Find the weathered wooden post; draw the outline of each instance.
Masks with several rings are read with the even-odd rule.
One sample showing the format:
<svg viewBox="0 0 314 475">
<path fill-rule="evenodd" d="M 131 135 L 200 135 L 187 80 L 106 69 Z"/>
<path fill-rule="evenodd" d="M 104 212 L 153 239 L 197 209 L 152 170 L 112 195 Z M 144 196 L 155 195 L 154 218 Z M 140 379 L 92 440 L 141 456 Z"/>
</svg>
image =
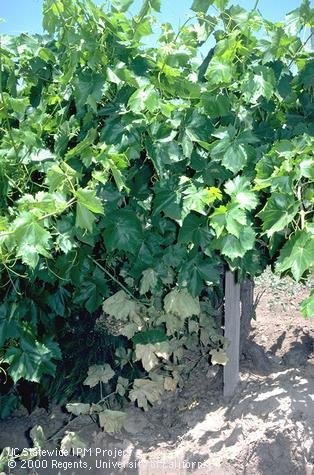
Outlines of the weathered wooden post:
<svg viewBox="0 0 314 475">
<path fill-rule="evenodd" d="M 224 382 L 223 393 L 224 397 L 232 397 L 240 380 L 239 373 L 240 343 L 240 284 L 236 282 L 235 276 L 234 272 L 227 271 L 225 275 L 225 290 L 224 329 L 224 336 L 229 340 L 230 344 L 226 352 L 229 360 L 227 364 L 224 367 Z"/>
</svg>

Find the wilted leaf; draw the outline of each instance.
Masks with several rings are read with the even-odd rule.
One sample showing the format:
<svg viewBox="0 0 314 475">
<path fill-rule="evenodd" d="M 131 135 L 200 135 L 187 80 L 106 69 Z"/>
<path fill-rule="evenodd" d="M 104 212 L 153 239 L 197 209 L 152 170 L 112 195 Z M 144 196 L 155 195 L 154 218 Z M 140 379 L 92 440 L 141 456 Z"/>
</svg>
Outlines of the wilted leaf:
<svg viewBox="0 0 314 475">
<path fill-rule="evenodd" d="M 163 384 L 154 381 L 142 379 L 135 379 L 134 382 L 133 387 L 129 394 L 131 401 L 137 402 L 138 406 L 146 411 L 149 409 L 149 404 L 153 405 L 153 403 L 160 402 L 160 398 L 164 390 Z"/>
<path fill-rule="evenodd" d="M 162 342 L 158 342 L 154 344 L 136 344 L 135 349 L 135 353 L 137 360 L 141 360 L 142 363 L 145 370 L 149 372 L 159 363 L 158 358 L 169 359 L 170 353 L 169 343 L 166 341 Z"/>
<path fill-rule="evenodd" d="M 104 312 L 118 319 L 124 320 L 131 319 L 138 314 L 139 310 L 138 304 L 134 301 L 127 295 L 125 291 L 121 290 L 116 293 L 104 301 L 103 308 Z"/>
<path fill-rule="evenodd" d="M 123 397 L 124 396 L 125 396 L 127 388 L 129 384 L 129 380 L 120 376 L 119 376 L 117 381 L 116 392 L 118 394 Z"/>
<path fill-rule="evenodd" d="M 209 352 L 211 356 L 211 361 L 212 365 L 216 365 L 217 364 L 222 365 L 226 365 L 228 361 L 228 358 L 224 350 L 222 349 L 213 349 Z"/>
<path fill-rule="evenodd" d="M 60 447 L 62 451 L 70 451 L 78 449 L 85 449 L 86 445 L 79 437 L 75 432 L 66 431 L 65 435 L 62 439 L 61 442 Z"/>
<path fill-rule="evenodd" d="M 91 404 L 77 403 L 67 403 L 66 406 L 67 411 L 75 415 L 76 416 L 82 415 L 86 415 L 90 413 L 91 406 L 89 405 Z"/>
<path fill-rule="evenodd" d="M 170 391 L 175 391 L 177 388 L 177 382 L 174 378 L 170 377 L 165 377 L 164 382 L 164 389 Z"/>
<path fill-rule="evenodd" d="M 143 271 L 143 274 L 140 285 L 140 294 L 142 295 L 148 292 L 148 291 L 152 291 L 156 287 L 157 281 L 157 275 L 154 269 L 150 268 Z"/>
<path fill-rule="evenodd" d="M 174 289 L 169 293 L 165 296 L 164 303 L 164 308 L 167 313 L 172 313 L 180 317 L 185 318 L 190 317 L 194 315 L 199 315 L 200 311 L 200 307 L 198 298 L 194 298 L 190 295 L 186 289 L 178 290 L 180 289 Z"/>
<path fill-rule="evenodd" d="M 30 436 L 33 442 L 34 447 L 43 447 L 46 441 L 46 438 L 43 429 L 40 425 L 35 425 L 30 431 Z"/>
<path fill-rule="evenodd" d="M 105 432 L 110 433 L 115 433 L 120 432 L 123 426 L 124 421 L 126 420 L 127 414 L 123 412 L 119 411 L 105 410 L 99 413 L 99 422 L 100 426 Z"/>
<path fill-rule="evenodd" d="M 94 365 L 88 368 L 88 375 L 83 384 L 87 385 L 91 387 L 94 387 L 101 382 L 103 383 L 107 383 L 110 379 L 112 379 L 115 374 L 115 373 L 112 369 L 109 364 L 106 364 L 102 365 Z"/>
</svg>

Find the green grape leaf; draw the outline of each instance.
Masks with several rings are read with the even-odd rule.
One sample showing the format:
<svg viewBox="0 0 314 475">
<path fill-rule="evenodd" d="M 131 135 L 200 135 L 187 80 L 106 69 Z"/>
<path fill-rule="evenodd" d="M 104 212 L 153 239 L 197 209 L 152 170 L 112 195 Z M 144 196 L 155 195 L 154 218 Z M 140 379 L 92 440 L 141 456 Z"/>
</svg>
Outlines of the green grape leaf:
<svg viewBox="0 0 314 475">
<path fill-rule="evenodd" d="M 13 223 L 12 228 L 13 234 L 7 240 L 8 246 L 10 247 L 16 246 L 16 255 L 21 258 L 23 262 L 33 268 L 35 268 L 39 261 L 39 256 L 42 255 L 46 257 L 51 257 L 49 252 L 51 235 L 38 220 L 30 213 L 26 212 L 22 212 L 18 218 Z"/>
<path fill-rule="evenodd" d="M 310 296 L 306 299 L 302 301 L 301 306 L 301 311 L 305 318 L 314 318 L 314 292 L 312 292 Z"/>
<path fill-rule="evenodd" d="M 119 376 L 117 381 L 116 392 L 118 394 L 122 397 L 125 396 L 127 389 L 129 385 L 129 380 L 120 376 Z"/>
<path fill-rule="evenodd" d="M 105 79 L 104 75 L 90 71 L 86 68 L 84 72 L 80 72 L 74 81 L 74 95 L 77 109 L 80 110 L 87 104 L 96 112 L 97 110 L 97 104 L 100 100 L 102 96 L 104 87 Z"/>
<path fill-rule="evenodd" d="M 259 212 L 257 216 L 261 218 L 263 222 L 263 231 L 270 237 L 276 232 L 282 231 L 284 229 L 289 225 L 294 218 L 297 213 L 299 209 L 299 203 L 295 201 L 294 197 L 289 194 L 276 192 L 271 195 L 266 204 L 264 208 Z"/>
<path fill-rule="evenodd" d="M 139 332 L 132 338 L 132 342 L 135 344 L 143 344 L 141 345 L 150 344 L 154 344 L 160 342 L 166 341 L 168 340 L 167 336 L 166 336 L 163 328 L 159 327 L 155 327 L 148 330 Z"/>
<path fill-rule="evenodd" d="M 238 238 L 234 236 L 230 235 L 224 237 L 222 241 L 221 250 L 222 254 L 228 257 L 232 260 L 233 260 L 239 257 L 243 257 L 245 253 Z"/>
<path fill-rule="evenodd" d="M 250 181 L 245 177 L 239 175 L 232 180 L 227 181 L 225 185 L 225 191 L 241 209 L 245 209 L 250 211 L 256 208 L 258 204 L 258 199 L 256 194 L 253 190 L 251 186 Z"/>
<path fill-rule="evenodd" d="M 51 360 L 54 355 L 52 355 L 50 349 L 37 341 L 31 342 L 28 341 L 23 337 L 20 342 L 20 347 L 9 347 L 5 354 L 4 361 L 9 364 L 8 373 L 15 383 L 22 378 L 32 382 L 39 382 L 43 374 L 47 374 L 54 375 L 56 367 L 54 363 Z"/>
<path fill-rule="evenodd" d="M 159 102 L 159 96 L 157 90 L 152 86 L 144 86 L 134 92 L 129 99 L 128 104 L 130 110 L 136 113 L 139 113 L 147 109 L 149 112 L 154 112 L 158 108 Z"/>
<path fill-rule="evenodd" d="M 84 188 L 86 189 L 79 188 L 81 189 L 76 190 L 76 195 L 78 203 L 86 208 L 90 211 L 94 213 L 104 214 L 103 206 L 101 200 L 97 197 L 95 191 Z"/>
<path fill-rule="evenodd" d="M 136 360 L 141 360 L 142 364 L 144 368 L 147 372 L 151 371 L 158 363 L 158 358 L 155 354 L 155 345 L 149 344 L 144 345 L 138 344 L 135 347 L 135 352 Z"/>
<path fill-rule="evenodd" d="M 244 93 L 245 100 L 253 104 L 256 104 L 260 98 L 264 98 L 270 100 L 275 92 L 275 88 L 276 80 L 275 75 L 272 69 L 265 66 L 256 66 L 253 70 L 247 73 L 243 80 L 242 85 L 242 89 Z"/>
<path fill-rule="evenodd" d="M 116 211 L 114 215 L 107 225 L 105 230 L 103 233 L 104 243 L 109 252 L 117 250 L 128 252 L 135 254 L 141 245 L 143 233 L 141 223 L 133 211 L 124 209 Z"/>
<path fill-rule="evenodd" d="M 207 69 L 205 76 L 209 84 L 213 86 L 219 86 L 228 85 L 234 81 L 236 77 L 236 74 L 234 66 L 226 61 L 224 61 L 217 57 L 213 57 Z"/>
<path fill-rule="evenodd" d="M 4 303 L 0 305 L 0 347 L 3 347 L 5 342 L 10 338 L 18 338 L 21 333 L 21 328 L 20 323 L 17 318 L 14 318 L 13 311 L 11 314 L 8 304 Z M 13 307 L 12 311 L 15 308 Z"/>
<path fill-rule="evenodd" d="M 247 223 L 247 219 L 246 214 L 244 210 L 236 206 L 231 206 L 233 207 L 229 207 L 227 211 L 225 216 L 226 228 L 229 233 L 232 234 L 238 238 L 239 238 L 243 229 L 243 228 Z"/>
<path fill-rule="evenodd" d="M 313 266 L 314 266 L 314 236 L 304 231 L 297 231 L 286 243 L 281 251 L 276 264 L 276 271 L 280 273 L 290 270 L 295 280 L 299 281 L 305 272 Z"/>
<path fill-rule="evenodd" d="M 127 11 L 132 4 L 133 4 L 134 0 L 113 0 L 112 2 L 113 8 L 121 12 L 123 12 Z"/>
<path fill-rule="evenodd" d="M 214 0 L 194 0 L 191 8 L 193 11 L 198 12 L 206 13 L 208 9 L 214 2 Z"/>
<path fill-rule="evenodd" d="M 12 411 L 16 409 L 18 407 L 19 403 L 19 398 L 16 394 L 12 394 L 1 395 L 0 398 L 0 420 L 6 419 L 7 418 L 11 415 Z M 2 469 L 1 462 L 1 453 L 0 456 L 0 469 Z"/>
<path fill-rule="evenodd" d="M 179 231 L 178 240 L 179 243 L 184 243 L 184 244 L 195 240 L 195 235 L 202 223 L 202 219 L 194 213 L 189 213 L 185 218 L 183 222 L 182 226 Z"/>
<path fill-rule="evenodd" d="M 314 159 L 312 158 L 305 158 L 305 159 L 301 161 L 300 166 L 301 175 L 312 180 L 314 180 Z"/>
<path fill-rule="evenodd" d="M 182 202 L 181 195 L 177 191 L 167 190 L 161 190 L 157 192 L 154 201 L 154 213 L 156 214 L 162 212 L 168 217 L 174 219 L 181 220 L 182 206 Z"/>
<path fill-rule="evenodd" d="M 201 96 L 201 103 L 207 115 L 212 118 L 222 117 L 229 116 L 231 112 L 231 104 L 230 100 L 228 96 L 213 94 L 209 92 L 203 92 Z"/>
<path fill-rule="evenodd" d="M 93 231 L 93 225 L 96 220 L 96 218 L 94 214 L 87 208 L 83 205 L 79 203 L 77 203 L 76 212 L 76 217 L 75 226 L 78 228 L 87 229 L 91 234 Z"/>
</svg>

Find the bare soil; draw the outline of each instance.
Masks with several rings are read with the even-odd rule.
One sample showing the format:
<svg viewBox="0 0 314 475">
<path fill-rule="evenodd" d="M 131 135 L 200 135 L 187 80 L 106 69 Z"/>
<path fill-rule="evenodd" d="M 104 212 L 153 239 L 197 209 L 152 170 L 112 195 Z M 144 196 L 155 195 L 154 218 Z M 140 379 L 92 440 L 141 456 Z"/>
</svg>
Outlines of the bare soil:
<svg viewBox="0 0 314 475">
<path fill-rule="evenodd" d="M 29 429 L 38 423 L 42 426 L 47 437 L 62 437 L 65 430 L 76 432 L 92 451 L 83 458 L 50 456 L 47 460 L 47 468 L 24 468 L 20 466 L 6 473 L 15 474 L 75 475 L 88 473 L 95 475 L 136 474 L 140 475 L 159 474 L 175 475 L 179 474 L 216 475 L 314 475 L 314 320 L 306 320 L 298 313 L 298 304 L 309 293 L 307 289 L 288 280 L 280 283 L 267 272 L 256 285 L 256 293 L 264 292 L 258 305 L 256 319 L 253 323 L 250 338 L 251 359 L 242 359 L 241 364 L 241 380 L 237 392 L 231 400 L 223 400 L 221 393 L 221 375 L 204 363 L 197 367 L 184 388 L 164 399 L 162 404 L 145 413 L 131 405 L 127 408 L 128 418 L 121 433 L 113 436 L 103 433 L 87 415 L 74 419 L 67 425 L 69 416 L 59 407 L 52 408 L 48 413 L 40 408 L 29 416 L 20 411 L 0 425 L 0 448 L 7 446 L 22 448 L 30 446 Z M 70 466 L 68 462 L 85 465 L 80 467 Z M 55 443 L 51 442 L 46 447 L 56 447 Z"/>
</svg>

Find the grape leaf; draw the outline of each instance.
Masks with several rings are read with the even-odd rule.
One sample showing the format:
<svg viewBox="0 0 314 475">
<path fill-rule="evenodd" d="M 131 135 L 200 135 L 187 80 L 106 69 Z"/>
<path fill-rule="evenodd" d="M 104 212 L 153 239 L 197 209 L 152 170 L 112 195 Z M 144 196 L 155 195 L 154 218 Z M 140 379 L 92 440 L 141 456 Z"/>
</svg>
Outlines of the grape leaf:
<svg viewBox="0 0 314 475">
<path fill-rule="evenodd" d="M 76 451 L 78 449 L 84 449 L 86 448 L 86 444 L 79 437 L 75 432 L 67 431 L 66 431 L 64 436 L 61 441 L 60 447 L 62 451 L 67 452 L 65 451 L 71 452 L 72 450 Z"/>
<path fill-rule="evenodd" d="M 46 438 L 42 427 L 40 425 L 36 425 L 31 429 L 29 434 L 33 443 L 34 447 L 39 447 L 43 448 L 46 442 Z"/>
<path fill-rule="evenodd" d="M 162 401 L 160 398 L 164 391 L 163 384 L 154 381 L 142 379 L 135 379 L 134 382 L 133 387 L 129 393 L 129 397 L 131 401 L 137 402 L 138 406 L 146 411 L 149 409 L 149 404 L 153 405 L 154 403 Z"/>
<path fill-rule="evenodd" d="M 106 432 L 111 434 L 115 433 L 120 432 L 127 417 L 127 414 L 123 412 L 106 409 L 99 413 L 99 423 L 101 428 Z"/>
<path fill-rule="evenodd" d="M 103 308 L 104 312 L 118 319 L 126 321 L 133 318 L 137 316 L 139 312 L 138 304 L 134 301 L 127 295 L 125 291 L 121 290 L 116 293 L 104 301 Z"/>
<path fill-rule="evenodd" d="M 93 190 L 79 188 L 81 189 L 76 190 L 76 196 L 79 204 L 84 207 L 86 208 L 93 213 L 104 214 L 103 206 L 101 200 L 96 196 L 96 192 Z"/>
<path fill-rule="evenodd" d="M 158 281 L 157 274 L 152 267 L 148 269 L 144 270 L 140 284 L 140 293 L 141 295 L 145 294 L 150 291 L 153 291 L 156 286 Z"/>
<path fill-rule="evenodd" d="M 214 0 L 194 0 L 191 8 L 193 11 L 198 12 L 206 13 L 208 9 L 214 2 Z"/>
<path fill-rule="evenodd" d="M 85 415 L 90 414 L 90 410 L 91 408 L 90 404 L 80 403 L 67 403 L 66 406 L 67 411 L 75 415 L 76 416 L 78 416 L 82 414 Z"/>
<path fill-rule="evenodd" d="M 22 212 L 18 218 L 13 222 L 12 229 L 13 235 L 8 237 L 7 242 L 8 247 L 12 248 L 15 244 L 17 256 L 21 258 L 23 262 L 33 268 L 35 268 L 39 261 L 39 255 L 42 255 L 46 257 L 51 257 L 49 252 L 51 235 L 38 220 L 30 213 L 26 212 Z"/>
<path fill-rule="evenodd" d="M 273 95 L 275 91 L 275 83 L 276 79 L 273 70 L 265 66 L 256 66 L 253 70 L 247 73 L 243 80 L 242 87 L 244 97 L 246 101 L 256 105 L 260 98 L 265 98 L 269 101 Z"/>
<path fill-rule="evenodd" d="M 312 292 L 310 296 L 306 299 L 302 301 L 301 306 L 301 311 L 305 318 L 313 318 L 314 316 L 314 292 Z"/>
<path fill-rule="evenodd" d="M 93 224 L 96 220 L 96 218 L 94 214 L 87 208 L 83 205 L 79 203 L 77 203 L 76 212 L 76 217 L 75 226 L 79 228 L 86 229 L 91 233 L 92 233 L 93 229 Z"/>
<path fill-rule="evenodd" d="M 155 354 L 155 345 L 149 344 L 144 345 L 138 344 L 135 347 L 135 355 L 137 360 L 141 360 L 143 366 L 145 370 L 149 372 L 150 371 L 158 364 L 158 359 L 156 355 Z"/>
<path fill-rule="evenodd" d="M 152 86 L 145 86 L 140 88 L 133 93 L 129 99 L 128 103 L 129 109 L 136 113 L 139 113 L 147 109 L 148 111 L 153 112 L 156 110 L 159 104 L 159 96 L 157 90 Z"/>
<path fill-rule="evenodd" d="M 276 272 L 282 273 L 290 269 L 293 276 L 296 281 L 300 280 L 306 270 L 310 269 L 314 264 L 314 236 L 304 231 L 297 231 L 286 243 L 282 249 L 276 264 Z"/>
<path fill-rule="evenodd" d="M 212 349 L 211 351 L 210 349 L 211 361 L 212 365 L 216 365 L 217 364 L 222 365 L 226 365 L 228 361 L 228 358 L 224 350 L 222 349 Z"/>
<path fill-rule="evenodd" d="M 20 347 L 11 347 L 6 351 L 4 361 L 9 364 L 8 373 L 12 378 L 15 383 L 22 378 L 34 382 L 39 382 L 42 375 L 47 374 L 54 375 L 56 367 L 54 363 L 50 360 L 56 355 L 51 354 L 51 350 L 43 344 L 36 341 L 28 341 L 24 338 L 21 338 Z"/>
<path fill-rule="evenodd" d="M 289 225 L 294 218 L 299 209 L 299 204 L 295 200 L 293 196 L 289 194 L 285 193 L 280 193 L 276 192 L 271 195 L 263 209 L 257 214 L 263 221 L 263 230 L 270 238 L 274 233 L 282 230 Z"/>
<path fill-rule="evenodd" d="M 143 366 L 146 371 L 151 371 L 159 362 L 158 358 L 168 359 L 171 353 L 168 341 L 164 341 L 162 342 L 158 342 L 154 344 L 136 344 L 135 349 L 136 360 L 141 360 Z"/>
<path fill-rule="evenodd" d="M 112 369 L 109 364 L 106 364 L 102 365 L 93 365 L 89 367 L 88 371 L 88 375 L 83 384 L 87 385 L 91 387 L 94 387 L 101 382 L 102 383 L 106 383 L 111 379 L 112 379 L 115 374 L 115 373 Z"/>
<path fill-rule="evenodd" d="M 228 180 L 225 185 L 225 190 L 227 194 L 233 198 L 233 202 L 237 204 L 241 209 L 252 210 L 256 207 L 258 203 L 258 199 L 256 194 L 253 190 L 251 186 L 250 182 L 246 177 L 238 175 L 232 180 Z"/>
<path fill-rule="evenodd" d="M 185 318 L 190 317 L 194 315 L 199 315 L 200 311 L 200 307 L 198 298 L 194 298 L 190 295 L 186 289 L 178 290 L 180 289 L 174 289 L 164 297 L 164 308 L 167 313 L 172 313 L 180 317 Z"/>
<path fill-rule="evenodd" d="M 139 248 L 141 244 L 143 233 L 141 223 L 133 211 L 124 209 L 120 209 L 110 220 L 103 233 L 104 243 L 109 252 L 116 250 L 121 250 L 135 254 Z"/>
</svg>

